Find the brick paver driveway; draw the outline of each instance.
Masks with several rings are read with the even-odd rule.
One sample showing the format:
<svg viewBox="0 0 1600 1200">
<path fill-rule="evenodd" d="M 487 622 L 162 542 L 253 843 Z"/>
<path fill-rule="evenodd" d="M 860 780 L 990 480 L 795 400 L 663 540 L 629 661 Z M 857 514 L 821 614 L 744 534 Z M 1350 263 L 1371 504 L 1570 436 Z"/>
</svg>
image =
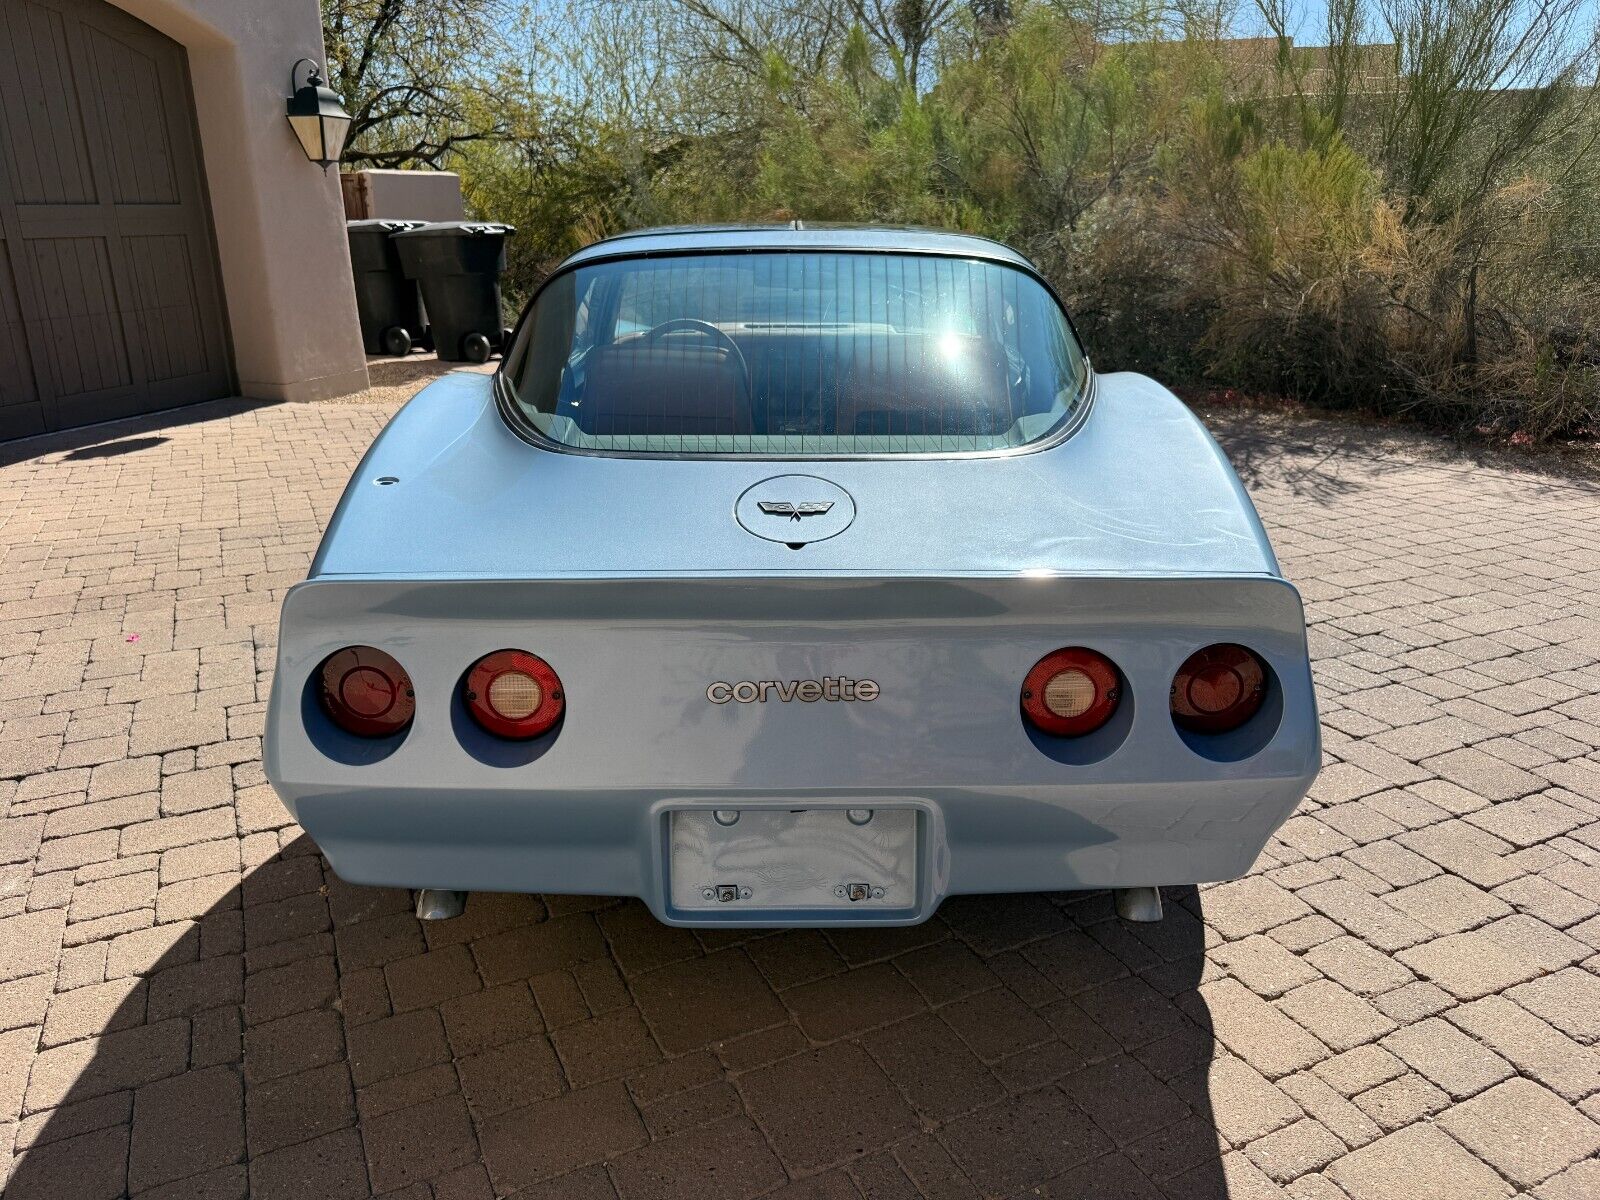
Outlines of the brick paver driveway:
<svg viewBox="0 0 1600 1200">
<path fill-rule="evenodd" d="M 403 894 L 347 886 L 334 877 L 261 780 L 259 738 L 281 591 L 301 576 L 341 486 L 387 410 L 325 404 L 200 413 L 187 424 L 136 429 L 109 445 L 53 450 L 0 471 L 0 1171 L 11 1162 L 7 1197 L 407 1197 L 732 1197 L 1209 1196 L 1557 1198 L 1600 1197 L 1600 667 L 1600 492 L 1554 480 L 1327 445 L 1330 426 L 1305 426 L 1283 445 L 1222 430 L 1309 605 L 1329 759 L 1314 794 L 1246 880 L 1172 896 L 1162 926 L 1121 925 L 1103 894 L 958 900 L 918 930 L 701 935 L 661 928 L 633 901 L 477 896 L 463 920 L 422 928 Z"/>
</svg>

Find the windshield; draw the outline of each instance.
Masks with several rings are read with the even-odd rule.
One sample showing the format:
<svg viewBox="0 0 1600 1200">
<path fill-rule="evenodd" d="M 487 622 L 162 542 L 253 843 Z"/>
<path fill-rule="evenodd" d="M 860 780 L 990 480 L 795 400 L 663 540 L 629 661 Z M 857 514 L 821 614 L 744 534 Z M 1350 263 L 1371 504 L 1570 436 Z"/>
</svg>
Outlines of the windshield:
<svg viewBox="0 0 1600 1200">
<path fill-rule="evenodd" d="M 505 371 L 515 403 L 536 432 L 565 446 L 599 451 L 689 454 L 834 455 L 977 452 L 1019 447 L 1048 436 L 1082 403 L 1087 383 L 1087 363 L 1059 306 L 1045 288 L 1025 272 L 994 262 L 911 254 L 772 252 L 620 259 L 577 268 L 555 277 L 538 295 Z"/>
</svg>

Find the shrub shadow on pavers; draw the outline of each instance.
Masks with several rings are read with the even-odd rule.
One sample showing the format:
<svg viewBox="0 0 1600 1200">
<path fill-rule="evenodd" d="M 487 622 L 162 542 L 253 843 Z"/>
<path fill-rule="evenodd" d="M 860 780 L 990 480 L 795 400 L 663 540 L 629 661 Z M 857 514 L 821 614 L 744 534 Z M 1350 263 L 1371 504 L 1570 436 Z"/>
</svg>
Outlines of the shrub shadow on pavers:
<svg viewBox="0 0 1600 1200">
<path fill-rule="evenodd" d="M 304 836 L 252 871 L 202 917 L 111 940 L 103 982 L 65 994 L 98 1003 L 50 1024 L 28 1076 L 7 1200 L 95 1200 L 123 1196 L 329 1200 L 389 1193 L 409 1199 L 535 1198 L 980 1196 L 1221 1197 L 1228 1195 L 1209 1087 L 1215 1040 L 1199 989 L 1205 954 L 1196 893 L 1168 891 L 1168 918 L 1154 927 L 1122 924 L 1105 893 L 955 898 L 928 924 L 912 929 L 693 931 L 663 927 L 636 900 L 474 894 L 462 919 L 425 926 L 412 916 L 407 892 L 343 884 Z"/>
<path fill-rule="evenodd" d="M 1252 426 L 1246 416 L 1235 412 L 1206 413 L 1206 423 L 1223 447 L 1242 483 L 1253 492 L 1270 483 L 1288 488 L 1294 496 L 1325 508 L 1349 501 L 1359 493 L 1374 489 L 1374 476 L 1397 468 L 1382 461 L 1370 461 L 1371 444 L 1332 421 L 1310 422 L 1298 427 L 1295 433 L 1306 440 L 1294 447 L 1310 460 L 1285 457 L 1283 440 Z M 1362 459 L 1358 470 L 1347 470 L 1347 459 L 1354 454 Z"/>
<path fill-rule="evenodd" d="M 278 401 L 231 397 L 79 428 L 51 432 L 0 443 L 0 467 L 56 455 L 73 462 L 110 457 L 129 451 L 147 449 L 172 440 L 168 437 L 138 438 L 138 446 L 117 445 L 135 435 L 159 430 L 165 432 L 193 424 L 226 420 L 256 409 L 274 406 Z"/>
</svg>

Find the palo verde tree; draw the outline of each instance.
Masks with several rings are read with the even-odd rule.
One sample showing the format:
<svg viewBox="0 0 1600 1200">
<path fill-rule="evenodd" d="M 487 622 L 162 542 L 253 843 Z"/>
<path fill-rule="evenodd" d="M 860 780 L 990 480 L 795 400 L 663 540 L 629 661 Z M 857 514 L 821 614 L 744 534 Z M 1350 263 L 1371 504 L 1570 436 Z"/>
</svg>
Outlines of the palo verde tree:
<svg viewBox="0 0 1600 1200">
<path fill-rule="evenodd" d="M 353 120 L 343 160 L 346 165 L 383 168 L 438 167 L 463 144 L 502 136 L 505 124 L 496 118 L 483 119 L 488 109 L 471 101 L 484 91 L 481 81 L 498 46 L 507 11 L 505 0 L 322 0 L 323 22 L 331 87 L 342 96 Z"/>
</svg>

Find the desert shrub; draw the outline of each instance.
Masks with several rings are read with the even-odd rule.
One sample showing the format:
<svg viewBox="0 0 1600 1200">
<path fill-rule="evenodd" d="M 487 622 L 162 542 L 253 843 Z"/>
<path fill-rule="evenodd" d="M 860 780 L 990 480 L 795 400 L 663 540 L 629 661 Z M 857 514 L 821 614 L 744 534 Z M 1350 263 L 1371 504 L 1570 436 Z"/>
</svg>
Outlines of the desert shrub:
<svg viewBox="0 0 1600 1200">
<path fill-rule="evenodd" d="M 1383 192 L 1381 176 L 1336 136 L 1319 146 L 1295 149 L 1273 141 L 1219 163 L 1196 151 L 1193 170 L 1213 178 L 1171 192 L 1159 217 L 1193 253 L 1184 264 L 1186 310 L 1208 314 L 1196 344 L 1207 380 L 1279 393 L 1325 407 L 1415 415 L 1435 424 L 1477 427 L 1544 438 L 1591 430 L 1600 416 L 1593 290 L 1571 275 L 1547 188 L 1525 179 L 1492 193 L 1471 217 L 1406 222 L 1399 201 Z"/>
<path fill-rule="evenodd" d="M 1592 0 L 1331 0 L 1322 50 L 1291 45 L 1285 0 L 1245 0 L 1270 37 L 1243 43 L 1229 36 L 1246 22 L 1227 0 L 991 0 L 903 5 L 844 0 L 554 0 L 527 7 L 523 56 L 496 59 L 489 83 L 458 90 L 473 127 L 496 132 L 452 149 L 473 212 L 517 223 L 507 283 L 523 297 L 564 253 L 624 227 L 689 221 L 791 219 L 898 222 L 960 228 L 1004 239 L 1031 255 L 1070 307 L 1098 368 L 1144 370 L 1168 383 L 1240 387 L 1289 395 L 1319 406 L 1410 415 L 1437 424 L 1545 439 L 1600 429 L 1600 106 Z"/>
</svg>

